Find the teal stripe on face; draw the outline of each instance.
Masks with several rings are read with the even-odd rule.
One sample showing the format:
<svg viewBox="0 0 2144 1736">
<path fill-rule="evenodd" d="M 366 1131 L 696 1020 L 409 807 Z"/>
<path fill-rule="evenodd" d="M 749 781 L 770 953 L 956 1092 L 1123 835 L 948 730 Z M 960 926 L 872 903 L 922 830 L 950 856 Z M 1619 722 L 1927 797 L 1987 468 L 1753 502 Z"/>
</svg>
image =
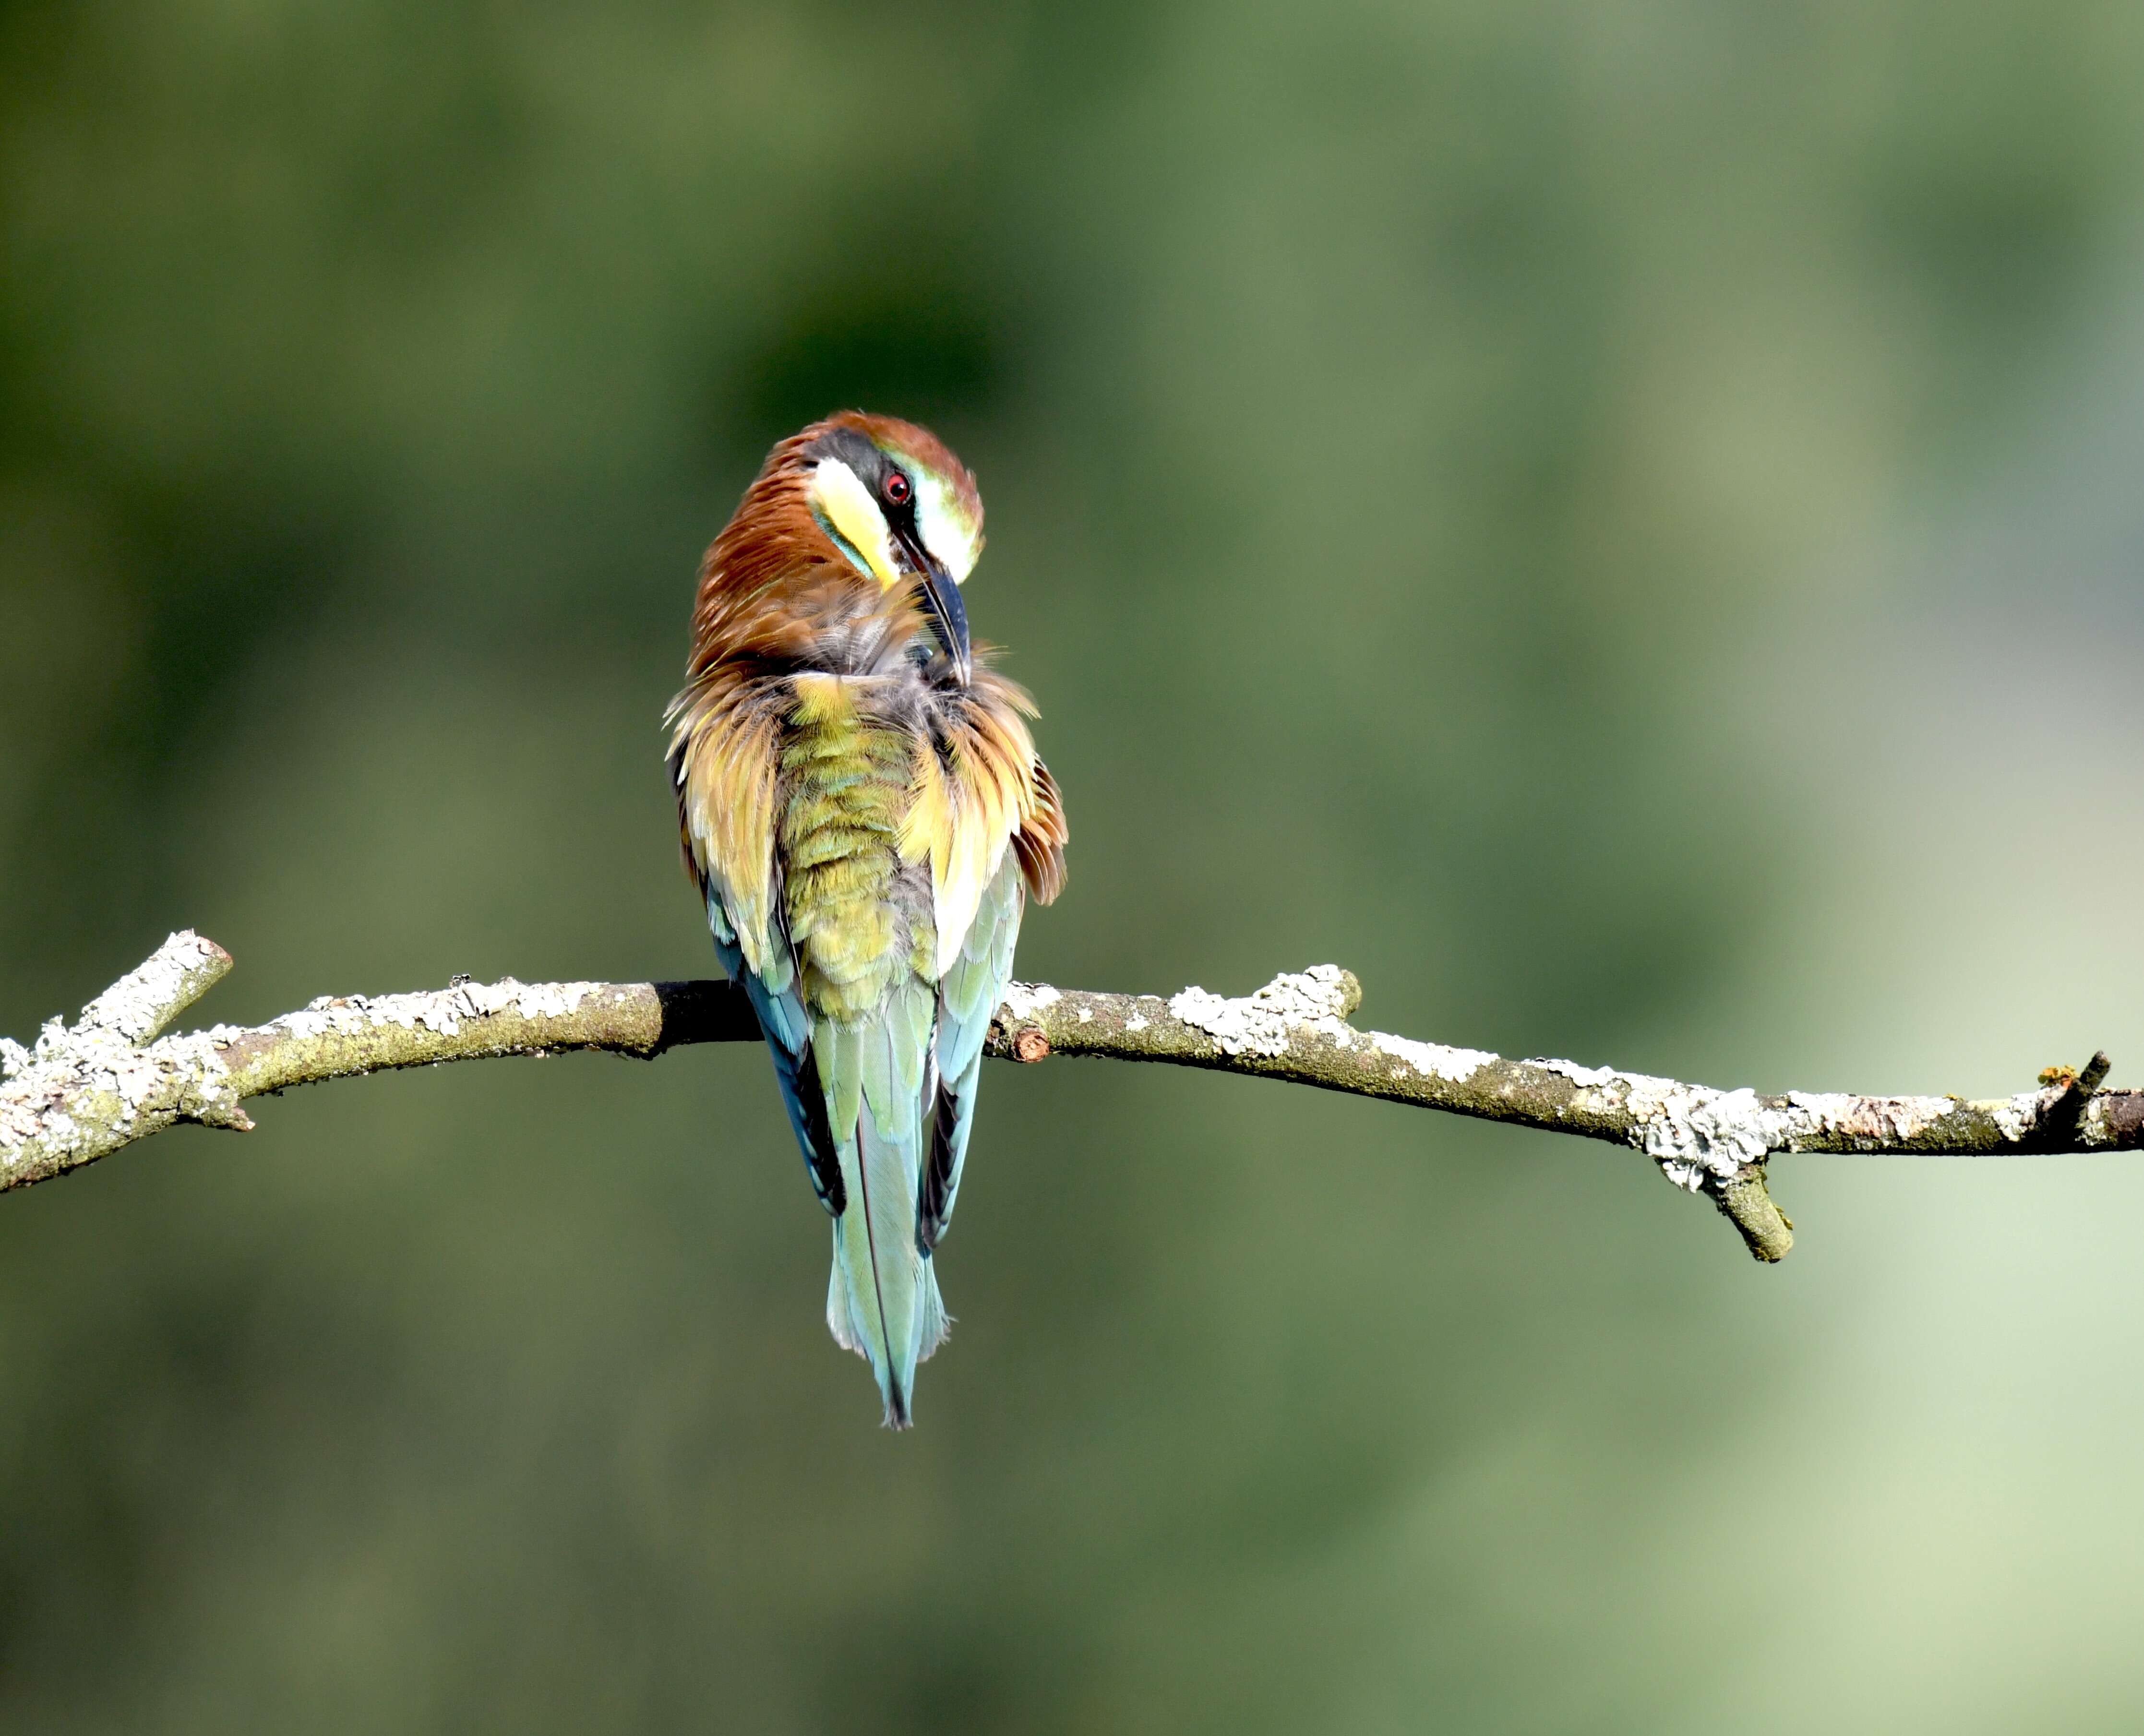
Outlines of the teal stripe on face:
<svg viewBox="0 0 2144 1736">
<path fill-rule="evenodd" d="M 815 506 L 812 513 L 815 519 L 842 554 L 861 576 L 876 580 L 869 563 L 857 549 L 831 523 Z"/>
</svg>

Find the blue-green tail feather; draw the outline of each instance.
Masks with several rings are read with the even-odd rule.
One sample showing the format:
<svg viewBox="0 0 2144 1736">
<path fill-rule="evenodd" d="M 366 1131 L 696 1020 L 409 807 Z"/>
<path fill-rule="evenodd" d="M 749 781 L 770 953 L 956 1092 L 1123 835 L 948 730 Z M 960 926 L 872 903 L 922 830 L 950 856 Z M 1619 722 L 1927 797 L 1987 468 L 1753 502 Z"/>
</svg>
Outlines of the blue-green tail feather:
<svg viewBox="0 0 2144 1736">
<path fill-rule="evenodd" d="M 944 1341 L 949 1327 L 931 1258 L 955 1207 L 977 1100 L 984 1040 L 1007 985 L 1025 896 L 1018 865 L 1010 850 L 957 955 L 937 986 L 905 976 L 878 1009 L 861 1020 L 841 1021 L 805 1007 L 794 963 L 784 949 L 762 975 L 748 967 L 719 898 L 711 889 L 707 907 L 717 955 L 729 976 L 743 985 L 762 1026 L 788 1114 L 816 1193 L 834 1220 L 826 1322 L 836 1341 L 871 1362 L 890 1426 L 908 1426 L 916 1367 Z"/>
<path fill-rule="evenodd" d="M 836 1220 L 827 1322 L 836 1341 L 866 1357 L 878 1381 L 888 1425 L 898 1428 L 909 1425 L 916 1366 L 944 1340 L 946 1320 L 933 1270 L 920 1248 L 916 1213 L 926 1135 L 924 1090 L 931 1034 L 931 990 L 911 977 L 896 985 L 884 1006 L 865 1019 L 848 1024 L 814 1017 L 811 1044 L 830 1118 L 847 1206 Z"/>
</svg>

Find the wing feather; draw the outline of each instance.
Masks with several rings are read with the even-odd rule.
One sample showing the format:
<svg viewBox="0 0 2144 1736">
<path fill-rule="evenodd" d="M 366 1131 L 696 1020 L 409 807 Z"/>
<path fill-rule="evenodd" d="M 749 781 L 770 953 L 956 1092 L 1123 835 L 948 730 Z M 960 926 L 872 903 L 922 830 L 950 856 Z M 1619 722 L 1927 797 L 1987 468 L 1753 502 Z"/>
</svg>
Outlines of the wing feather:
<svg viewBox="0 0 2144 1736">
<path fill-rule="evenodd" d="M 983 1042 L 1010 979 L 1020 919 L 1027 895 L 1047 903 L 1062 889 L 1067 830 L 1055 782 L 1036 754 L 1025 718 L 1034 712 L 1023 690 L 988 670 L 978 670 L 975 687 L 961 702 L 946 707 L 937 736 L 918 744 L 911 806 L 901 843 L 908 861 L 930 860 L 937 944 L 937 1025 L 926 1148 L 918 1194 L 917 1240 L 927 1254 L 944 1235 L 955 1206 L 976 1102 Z"/>
<path fill-rule="evenodd" d="M 846 1196 L 792 944 L 780 917 L 780 869 L 774 849 L 780 740 L 779 712 L 772 698 L 740 682 L 709 679 L 687 690 L 673 708 L 669 761 L 679 806 L 681 837 L 687 868 L 701 885 L 718 959 L 729 976 L 745 988 L 767 1039 L 782 1097 L 816 1195 L 836 1218 L 846 1209 Z"/>
<path fill-rule="evenodd" d="M 1024 880 L 1017 861 L 1008 856 L 983 898 L 957 962 L 940 981 L 937 1005 L 937 1033 L 933 1057 L 936 1081 L 929 1110 L 928 1143 L 918 1199 L 917 1238 L 922 1251 L 930 1252 L 945 1233 L 955 1207 L 979 1092 L 980 1070 L 985 1038 L 1005 992 L 1025 898 Z"/>
</svg>

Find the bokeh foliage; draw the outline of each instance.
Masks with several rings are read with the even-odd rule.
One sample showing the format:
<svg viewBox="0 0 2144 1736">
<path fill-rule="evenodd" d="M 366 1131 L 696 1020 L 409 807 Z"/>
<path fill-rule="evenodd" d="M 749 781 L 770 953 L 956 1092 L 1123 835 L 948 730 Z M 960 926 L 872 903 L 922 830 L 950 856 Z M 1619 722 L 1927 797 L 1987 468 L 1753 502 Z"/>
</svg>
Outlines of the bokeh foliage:
<svg viewBox="0 0 2144 1736">
<path fill-rule="evenodd" d="M 11 0 L 0 44 L 0 1028 L 22 1035 L 190 924 L 238 955 L 215 1017 L 478 975 L 679 977 L 712 968 L 676 857 L 658 748 L 696 558 L 772 439 L 847 402 L 931 420 L 980 471 L 992 516 L 970 613 L 1036 695 L 1075 829 L 1069 896 L 1029 925 L 1025 973 L 1091 987 L 1236 990 L 1318 960 L 1356 968 L 1382 1028 L 1755 1084 L 2005 1091 L 2098 1044 L 2144 1056 L 2137 924 L 2134 521 L 2119 517 L 2131 425 L 2144 14 L 2048 0 L 858 6 Z M 270 1103 L 250 1141 L 186 1131 L 0 1212 L 0 1720 L 22 1731 L 2102 1729 L 2134 1724 L 2136 1329 L 2118 1164 L 1969 1173 L 1806 1163 L 1779 1178 L 1805 1246 L 1777 1273 L 1628 1158 L 1243 1082 L 1074 1065 L 994 1071 L 944 1280 L 960 1326 L 899 1440 L 820 1324 L 826 1242 L 757 1055 L 461 1068 Z"/>
</svg>

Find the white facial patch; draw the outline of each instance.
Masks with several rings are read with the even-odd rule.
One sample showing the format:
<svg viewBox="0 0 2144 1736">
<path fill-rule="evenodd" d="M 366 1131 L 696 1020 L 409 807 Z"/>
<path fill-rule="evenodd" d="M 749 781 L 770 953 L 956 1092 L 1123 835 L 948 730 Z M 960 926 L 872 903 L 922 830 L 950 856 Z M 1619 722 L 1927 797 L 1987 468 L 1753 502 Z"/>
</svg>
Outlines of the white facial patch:
<svg viewBox="0 0 2144 1736">
<path fill-rule="evenodd" d="M 815 513 L 861 570 L 886 588 L 899 578 L 888 527 L 881 510 L 864 484 L 846 464 L 836 459 L 820 459 L 811 474 L 809 498 Z"/>
<path fill-rule="evenodd" d="M 917 529 L 926 549 L 941 563 L 957 584 L 964 581 L 974 567 L 979 550 L 973 528 L 960 508 L 956 495 L 940 477 L 918 467 L 913 477 L 916 493 Z"/>
</svg>

